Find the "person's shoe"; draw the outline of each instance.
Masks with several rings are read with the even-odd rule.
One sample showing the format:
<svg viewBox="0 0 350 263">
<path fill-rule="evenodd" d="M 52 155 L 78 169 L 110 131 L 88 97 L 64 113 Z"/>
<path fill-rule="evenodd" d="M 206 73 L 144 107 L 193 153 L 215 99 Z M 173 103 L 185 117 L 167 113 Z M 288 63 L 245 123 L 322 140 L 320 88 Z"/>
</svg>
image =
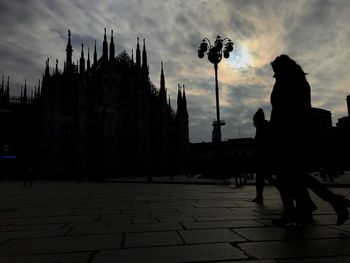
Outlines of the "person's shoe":
<svg viewBox="0 0 350 263">
<path fill-rule="evenodd" d="M 294 226 L 298 225 L 298 223 L 295 219 L 293 215 L 290 213 L 282 213 L 282 216 L 280 218 L 276 219 L 272 219 L 272 224 L 276 226 L 286 227 L 290 226 Z"/>
<path fill-rule="evenodd" d="M 256 197 L 251 201 L 254 202 L 260 205 L 263 204 L 263 197 Z"/>
<path fill-rule="evenodd" d="M 337 194 L 336 199 L 332 204 L 333 207 L 337 215 L 337 225 L 339 226 L 343 224 L 349 217 L 349 212 L 347 208 L 350 206 L 350 204 L 349 200 L 344 197 L 346 196 L 338 195 Z"/>
</svg>

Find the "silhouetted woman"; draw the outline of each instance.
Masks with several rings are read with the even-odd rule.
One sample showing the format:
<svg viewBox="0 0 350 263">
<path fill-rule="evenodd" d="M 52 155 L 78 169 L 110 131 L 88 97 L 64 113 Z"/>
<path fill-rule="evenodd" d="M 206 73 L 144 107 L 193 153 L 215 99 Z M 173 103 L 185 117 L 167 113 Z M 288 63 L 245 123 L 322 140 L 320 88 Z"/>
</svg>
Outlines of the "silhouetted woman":
<svg viewBox="0 0 350 263">
<path fill-rule="evenodd" d="M 253 121 L 254 125 L 256 128 L 256 134 L 254 139 L 256 151 L 255 158 L 256 156 L 256 197 L 251 201 L 259 204 L 263 204 L 263 192 L 265 183 L 265 179 L 269 181 L 272 185 L 278 188 L 276 181 L 272 176 L 270 166 L 270 146 L 269 144 L 271 140 L 270 138 L 269 123 L 265 118 L 264 112 L 262 108 L 259 108 L 257 112 L 254 114 Z"/>
<path fill-rule="evenodd" d="M 306 178 L 311 155 L 310 156 L 311 147 L 310 143 L 311 129 L 311 97 L 309 84 L 302 69 L 294 60 L 283 54 L 277 57 L 271 64 L 274 71 L 274 78 L 276 79 L 271 96 L 271 102 L 272 108 L 270 122 L 272 135 L 273 165 L 274 169 L 280 188 L 280 192 L 285 211 L 282 217 L 278 220 L 273 221 L 275 224 L 284 225 L 293 222 L 304 222 L 312 219 L 312 213 L 316 208 L 309 195 L 306 184 Z"/>
<path fill-rule="evenodd" d="M 272 146 L 273 153 L 274 171 L 277 176 L 281 198 L 284 206 L 285 212 L 280 219 L 272 221 L 279 225 L 285 225 L 291 223 L 301 223 L 309 221 L 312 217 L 312 211 L 317 208 L 312 201 L 307 191 L 307 186 L 321 198 L 331 204 L 337 215 L 337 225 L 341 225 L 349 218 L 349 213 L 347 209 L 350 201 L 343 196 L 335 194 L 322 184 L 314 177 L 308 174 L 308 170 L 311 157 L 310 140 L 312 123 L 311 112 L 311 104 L 310 87 L 300 66 L 286 55 L 281 55 L 274 60 L 271 64 L 275 74 L 276 81 L 271 96 L 272 109 L 270 122 L 271 126 Z M 293 200 L 296 202 L 295 208 Z"/>
</svg>

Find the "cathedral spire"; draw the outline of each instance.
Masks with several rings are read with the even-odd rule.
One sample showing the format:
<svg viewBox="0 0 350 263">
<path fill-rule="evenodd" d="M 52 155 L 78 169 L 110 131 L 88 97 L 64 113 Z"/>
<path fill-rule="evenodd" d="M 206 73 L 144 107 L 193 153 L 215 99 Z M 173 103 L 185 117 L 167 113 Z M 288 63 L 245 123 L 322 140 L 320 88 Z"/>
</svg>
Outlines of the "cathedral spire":
<svg viewBox="0 0 350 263">
<path fill-rule="evenodd" d="M 80 73 L 84 73 L 85 71 L 85 64 L 84 51 L 84 47 L 83 42 L 81 45 L 82 47 L 80 61 Z"/>
<path fill-rule="evenodd" d="M 185 86 L 183 83 L 183 90 L 182 95 L 184 104 L 186 104 L 187 103 L 186 98 L 185 90 Z"/>
<path fill-rule="evenodd" d="M 183 110 L 184 116 L 188 118 L 187 103 L 187 101 L 185 91 L 185 86 L 183 83 L 183 92 L 182 96 L 183 104 Z"/>
<path fill-rule="evenodd" d="M 93 58 L 93 62 L 95 65 L 97 61 L 97 57 L 96 44 L 96 39 L 95 41 L 94 52 Z"/>
<path fill-rule="evenodd" d="M 23 101 L 26 105 L 27 102 L 27 92 L 26 79 L 25 80 L 25 84 L 24 88 Z"/>
<path fill-rule="evenodd" d="M 58 75 L 58 59 L 56 59 L 56 63 L 55 74 Z"/>
<path fill-rule="evenodd" d="M 45 76 L 49 76 L 50 75 L 49 62 L 49 58 L 47 58 L 46 63 L 45 72 Z"/>
<path fill-rule="evenodd" d="M 8 75 L 6 90 L 6 97 L 9 101 L 10 93 L 10 86 L 9 82 L 10 78 Z"/>
<path fill-rule="evenodd" d="M 165 104 L 166 102 L 166 97 L 165 80 L 163 66 L 163 62 L 161 62 L 161 66 L 160 83 L 160 90 L 159 95 L 162 102 L 163 103 Z"/>
<path fill-rule="evenodd" d="M 115 49 L 113 37 L 113 30 L 111 30 L 111 34 L 110 49 L 110 55 L 109 59 L 112 61 L 114 59 L 115 55 Z"/>
<path fill-rule="evenodd" d="M 0 93 L 1 98 L 4 94 L 4 75 L 2 78 L 2 83 Z"/>
<path fill-rule="evenodd" d="M 104 35 L 103 48 L 103 52 L 102 57 L 104 60 L 108 60 L 108 45 L 107 41 L 106 28 L 104 30 Z"/>
<path fill-rule="evenodd" d="M 134 64 L 134 60 L 133 49 L 130 51 L 132 51 L 131 60 L 132 64 Z"/>
<path fill-rule="evenodd" d="M 87 70 L 91 69 L 90 68 L 90 57 L 89 46 L 88 48 L 88 52 L 87 65 Z"/>
<path fill-rule="evenodd" d="M 142 67 L 144 70 L 148 70 L 147 59 L 147 54 L 146 50 L 145 39 L 143 39 L 143 45 L 142 60 Z"/>
<path fill-rule="evenodd" d="M 72 55 L 73 51 L 71 43 L 71 33 L 69 29 L 68 31 L 68 41 L 66 49 L 66 67 L 69 71 L 71 69 L 72 63 Z"/>
<path fill-rule="evenodd" d="M 177 104 L 177 114 L 176 112 L 177 116 L 183 115 L 182 114 L 182 109 L 183 101 L 181 91 L 181 87 L 179 83 L 178 85 L 178 89 Z"/>
<path fill-rule="evenodd" d="M 136 57 L 136 64 L 137 68 L 139 68 L 141 64 L 141 54 L 139 44 L 139 37 L 137 37 L 137 42 Z"/>
</svg>

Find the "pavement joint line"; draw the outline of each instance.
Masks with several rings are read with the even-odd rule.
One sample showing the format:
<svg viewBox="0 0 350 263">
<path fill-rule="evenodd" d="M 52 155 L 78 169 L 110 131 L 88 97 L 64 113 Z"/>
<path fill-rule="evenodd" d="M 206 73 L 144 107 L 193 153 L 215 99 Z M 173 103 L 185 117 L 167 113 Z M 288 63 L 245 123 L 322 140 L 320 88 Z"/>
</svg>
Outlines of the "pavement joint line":
<svg viewBox="0 0 350 263">
<path fill-rule="evenodd" d="M 65 232 L 63 236 L 70 236 L 69 233 L 73 231 L 72 230 L 75 228 L 73 226 L 71 227 L 66 231 L 68 232 Z"/>
<path fill-rule="evenodd" d="M 97 254 L 100 252 L 96 250 L 97 251 L 93 250 L 95 251 L 91 251 L 91 254 L 86 263 L 91 263 L 96 254 Z"/>
<path fill-rule="evenodd" d="M 350 231 L 348 230 L 341 229 L 342 226 L 344 226 L 344 225 L 340 226 L 332 225 L 322 225 L 325 227 L 330 229 L 335 230 L 341 231 L 345 233 L 350 233 Z"/>
<path fill-rule="evenodd" d="M 242 248 L 238 246 L 238 243 L 242 243 L 240 242 L 230 242 L 230 245 L 235 248 L 236 248 L 241 251 L 244 255 L 248 257 L 248 260 L 256 260 L 258 259 L 253 256 L 249 255 L 247 251 L 243 250 Z"/>
<path fill-rule="evenodd" d="M 178 235 L 182 241 L 185 246 L 187 244 L 185 240 L 179 231 L 181 230 L 178 230 L 176 231 Z"/>
<path fill-rule="evenodd" d="M 248 241 L 249 243 L 250 240 L 242 235 L 236 232 L 232 229 L 229 230 L 231 231 L 235 234 L 239 236 L 245 240 L 246 241 L 242 241 L 232 242 L 236 244 L 239 243 L 247 242 Z"/>
<path fill-rule="evenodd" d="M 124 231 L 122 234 L 122 238 L 120 247 L 121 249 L 125 249 L 126 247 L 125 246 L 126 234 Z"/>
</svg>

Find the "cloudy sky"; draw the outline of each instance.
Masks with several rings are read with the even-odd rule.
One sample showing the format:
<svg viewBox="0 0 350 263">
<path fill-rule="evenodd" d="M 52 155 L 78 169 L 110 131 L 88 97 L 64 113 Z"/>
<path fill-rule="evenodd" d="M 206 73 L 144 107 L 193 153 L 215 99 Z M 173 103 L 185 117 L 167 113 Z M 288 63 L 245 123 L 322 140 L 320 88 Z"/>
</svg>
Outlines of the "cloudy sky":
<svg viewBox="0 0 350 263">
<path fill-rule="evenodd" d="M 350 2 L 346 0 L 329 1 L 325 0 L 249 0 L 207 0 L 172 0 L 166 1 L 158 0 L 27 0 L 0 0 L 0 75 L 11 76 L 11 95 L 18 95 L 26 77 L 29 88 L 33 88 L 43 73 L 46 58 L 50 57 L 52 67 L 56 57 L 59 61 L 59 68 L 63 67 L 68 28 L 72 33 L 73 54 L 76 61 L 80 57 L 81 43 L 93 50 L 93 42 L 97 40 L 98 54 L 101 55 L 104 28 L 114 31 L 117 54 L 125 50 L 130 53 L 135 46 L 137 37 L 146 38 L 151 79 L 159 88 L 160 61 L 163 61 L 166 77 L 166 86 L 172 97 L 173 105 L 176 105 L 177 83 L 185 83 L 190 117 L 190 138 L 192 142 L 207 141 L 211 139 L 211 123 L 215 117 L 214 71 L 211 63 L 206 59 L 198 59 L 196 51 L 201 40 L 206 37 L 213 41 L 217 35 L 231 38 L 236 46 L 230 58 L 221 62 L 219 66 L 219 76 L 221 115 L 227 124 L 222 131 L 224 139 L 255 136 L 251 120 L 253 114 L 259 107 L 263 107 L 268 118 L 270 114 L 269 98 L 274 81 L 270 63 L 275 57 L 282 53 L 287 54 L 297 61 L 308 74 L 308 79 L 311 85 L 313 106 L 331 110 L 334 126 L 338 118 L 346 115 L 346 106 L 345 97 L 350 94 L 350 28 L 349 24 Z"/>
</svg>

